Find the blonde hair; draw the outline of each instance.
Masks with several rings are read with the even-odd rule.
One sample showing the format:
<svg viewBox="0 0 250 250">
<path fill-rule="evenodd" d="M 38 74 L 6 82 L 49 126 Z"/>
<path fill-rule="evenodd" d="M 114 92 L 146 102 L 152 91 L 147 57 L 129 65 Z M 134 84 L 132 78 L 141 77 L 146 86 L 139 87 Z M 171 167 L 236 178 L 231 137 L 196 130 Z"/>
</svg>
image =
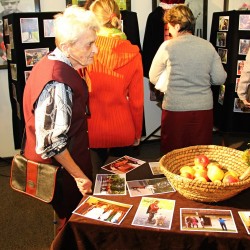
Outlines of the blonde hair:
<svg viewBox="0 0 250 250">
<path fill-rule="evenodd" d="M 119 6 L 117 4 L 115 0 L 96 0 L 90 5 L 89 9 L 95 14 L 101 25 L 110 28 L 117 28 L 119 29 L 121 27 L 120 14 Z"/>
<path fill-rule="evenodd" d="M 186 31 L 191 31 L 193 34 L 195 29 L 195 24 L 196 20 L 190 8 L 187 6 L 183 4 L 178 4 L 165 12 L 164 15 L 163 19 L 165 23 L 169 23 L 174 26 L 174 25 L 178 24 L 180 25 L 180 29 L 179 32 Z"/>
<path fill-rule="evenodd" d="M 60 48 L 62 44 L 72 44 L 76 42 L 87 30 L 91 29 L 95 31 L 99 31 L 100 27 L 99 23 L 95 15 L 90 11 L 86 10 L 82 7 L 79 7 L 74 5 L 66 8 L 65 11 L 54 16 L 54 26 L 56 46 Z"/>
</svg>

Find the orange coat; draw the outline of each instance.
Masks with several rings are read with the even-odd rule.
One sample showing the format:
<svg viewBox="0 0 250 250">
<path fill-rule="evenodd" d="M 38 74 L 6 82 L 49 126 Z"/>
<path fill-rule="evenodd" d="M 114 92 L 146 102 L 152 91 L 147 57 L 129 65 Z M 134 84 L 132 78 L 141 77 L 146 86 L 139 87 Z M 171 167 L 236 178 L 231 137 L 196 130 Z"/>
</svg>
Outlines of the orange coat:
<svg viewBox="0 0 250 250">
<path fill-rule="evenodd" d="M 90 82 L 88 83 L 90 91 L 89 96 L 89 104 L 91 116 L 88 120 L 89 138 L 90 148 L 103 148 L 120 147 L 132 145 L 136 139 L 140 138 L 142 133 L 144 92 L 143 87 L 143 71 L 141 55 L 137 46 L 131 44 L 128 40 L 124 40 L 117 38 L 99 36 L 96 42 L 99 51 L 94 60 L 94 63 L 87 68 L 87 72 Z"/>
</svg>

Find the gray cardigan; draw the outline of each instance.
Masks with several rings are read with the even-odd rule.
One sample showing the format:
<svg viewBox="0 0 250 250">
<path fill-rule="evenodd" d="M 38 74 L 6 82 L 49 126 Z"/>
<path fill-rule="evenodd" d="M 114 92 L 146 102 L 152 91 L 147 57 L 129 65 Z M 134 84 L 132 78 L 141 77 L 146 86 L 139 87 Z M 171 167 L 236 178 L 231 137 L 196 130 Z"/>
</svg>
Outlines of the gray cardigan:
<svg viewBox="0 0 250 250">
<path fill-rule="evenodd" d="M 162 106 L 163 109 L 171 111 L 185 111 L 208 110 L 213 108 L 213 98 L 211 88 L 211 84 L 216 85 L 224 85 L 227 75 L 222 65 L 220 57 L 211 43 L 203 39 L 190 34 L 187 35 L 182 35 L 170 40 L 163 42 L 159 48 L 152 62 L 149 74 L 150 81 L 154 84 L 156 83 L 162 71 L 165 69 L 167 70 L 166 85 L 167 83 L 167 90 L 164 95 Z"/>
</svg>

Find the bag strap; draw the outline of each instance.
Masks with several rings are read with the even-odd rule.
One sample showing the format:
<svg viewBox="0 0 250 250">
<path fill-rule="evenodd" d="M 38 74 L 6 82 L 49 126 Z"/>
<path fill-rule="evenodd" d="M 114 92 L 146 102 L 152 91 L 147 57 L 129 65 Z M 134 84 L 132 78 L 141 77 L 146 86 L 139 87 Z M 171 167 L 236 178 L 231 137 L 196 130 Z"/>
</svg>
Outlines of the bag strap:
<svg viewBox="0 0 250 250">
<path fill-rule="evenodd" d="M 26 129 L 24 128 L 22 139 L 21 144 L 20 154 L 23 155 L 24 154 L 24 150 L 26 141 Z"/>
</svg>

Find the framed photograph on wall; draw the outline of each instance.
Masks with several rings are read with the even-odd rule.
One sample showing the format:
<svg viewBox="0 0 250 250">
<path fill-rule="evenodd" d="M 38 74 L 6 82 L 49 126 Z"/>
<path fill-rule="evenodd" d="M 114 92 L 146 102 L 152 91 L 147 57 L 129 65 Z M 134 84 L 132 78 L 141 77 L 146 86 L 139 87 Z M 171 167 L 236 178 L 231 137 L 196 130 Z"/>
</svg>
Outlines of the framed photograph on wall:
<svg viewBox="0 0 250 250">
<path fill-rule="evenodd" d="M 193 13 L 196 19 L 195 35 L 199 36 L 205 39 L 207 38 L 207 14 L 208 4 L 208 0 L 186 0 L 185 3 L 185 4 L 189 6 Z M 154 10 L 159 4 L 160 0 L 152 0 L 152 10 Z"/>
<path fill-rule="evenodd" d="M 3 17 L 6 15 L 13 13 L 22 12 L 40 12 L 40 0 L 13 0 L 11 5 L 11 9 L 6 5 L 2 5 L 2 3 L 0 3 L 0 45 L 1 43 L 0 50 L 0 69 L 7 69 L 7 62 L 6 49 L 3 43 L 3 35 L 7 36 L 8 34 L 9 33 L 4 34 L 3 31 L 3 25 L 6 19 L 4 19 Z M 2 17 L 3 18 L 3 22 L 2 19 Z M 7 29 L 4 30 L 7 31 Z"/>
</svg>

